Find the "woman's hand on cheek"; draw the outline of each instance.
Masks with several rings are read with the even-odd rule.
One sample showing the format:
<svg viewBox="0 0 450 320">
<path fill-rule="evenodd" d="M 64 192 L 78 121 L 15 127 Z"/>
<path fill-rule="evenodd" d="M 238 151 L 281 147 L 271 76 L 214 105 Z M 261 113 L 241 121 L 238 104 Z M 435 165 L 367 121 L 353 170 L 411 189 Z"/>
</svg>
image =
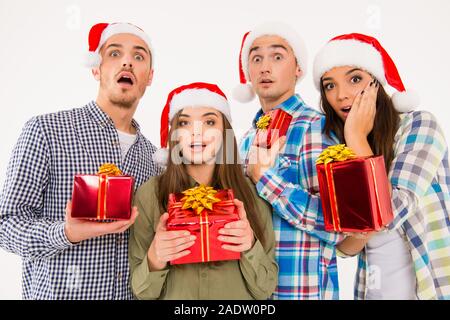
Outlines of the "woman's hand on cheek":
<svg viewBox="0 0 450 320">
<path fill-rule="evenodd" d="M 374 79 L 372 82 L 370 82 L 362 92 L 356 96 L 351 109 L 346 120 L 344 128 L 344 134 L 347 145 L 352 144 L 357 144 L 362 141 L 367 141 L 367 137 L 372 130 L 373 129 L 376 112 L 376 104 L 377 94 L 379 86 L 378 81 Z"/>
</svg>

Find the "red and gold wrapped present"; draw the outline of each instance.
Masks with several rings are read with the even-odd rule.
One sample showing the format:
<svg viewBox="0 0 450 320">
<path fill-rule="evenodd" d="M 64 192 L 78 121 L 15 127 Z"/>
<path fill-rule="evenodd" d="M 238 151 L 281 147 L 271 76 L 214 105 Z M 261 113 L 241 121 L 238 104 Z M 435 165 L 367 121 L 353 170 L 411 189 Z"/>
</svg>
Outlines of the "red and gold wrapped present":
<svg viewBox="0 0 450 320">
<path fill-rule="evenodd" d="M 350 149 L 341 144 L 327 148 L 319 157 L 316 163 L 321 198 L 326 231 L 347 232 L 357 232 L 378 231 L 388 224 L 393 220 L 389 182 L 385 168 L 383 156 L 356 157 Z"/>
<path fill-rule="evenodd" d="M 130 219 L 134 180 L 133 177 L 123 175 L 117 167 L 113 164 L 105 164 L 100 167 L 98 174 L 94 175 L 75 175 L 72 196 L 72 211 L 71 216 L 74 218 L 98 220 L 126 220 Z"/>
<path fill-rule="evenodd" d="M 286 135 L 289 126 L 292 119 L 291 115 L 280 109 L 275 109 L 266 113 L 259 118 L 256 124 L 257 130 L 254 144 L 259 147 L 270 149 L 273 143 L 281 137 Z"/>
<path fill-rule="evenodd" d="M 168 209 L 169 217 L 167 223 L 167 230 L 188 230 L 191 234 L 196 236 L 194 245 L 189 248 L 190 254 L 170 262 L 172 265 L 177 264 L 197 263 L 224 260 L 236 260 L 240 259 L 240 253 L 223 249 L 221 246 L 225 243 L 218 240 L 219 230 L 224 227 L 227 223 L 239 220 L 239 216 L 234 201 L 234 195 L 232 189 L 220 190 L 215 190 L 211 187 L 200 186 L 186 190 L 182 193 L 169 195 Z"/>
</svg>

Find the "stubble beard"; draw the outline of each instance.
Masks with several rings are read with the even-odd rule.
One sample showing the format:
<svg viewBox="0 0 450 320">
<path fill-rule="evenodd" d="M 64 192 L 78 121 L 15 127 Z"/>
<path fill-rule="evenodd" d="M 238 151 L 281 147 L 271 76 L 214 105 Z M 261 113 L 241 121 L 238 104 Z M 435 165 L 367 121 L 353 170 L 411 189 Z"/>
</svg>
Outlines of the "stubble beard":
<svg viewBox="0 0 450 320">
<path fill-rule="evenodd" d="M 145 93 L 146 87 L 142 88 L 139 88 L 139 92 L 142 93 L 137 96 L 126 92 L 130 90 L 124 89 L 120 89 L 120 93 L 114 92 L 110 93 L 108 97 L 108 98 L 111 104 L 116 106 L 119 108 L 128 110 L 133 108 L 139 100 L 143 95 Z M 107 86 L 101 85 L 105 88 Z"/>
<path fill-rule="evenodd" d="M 136 96 L 129 96 L 125 94 L 126 90 L 122 89 L 122 94 L 113 94 L 109 96 L 110 103 L 122 109 L 131 109 L 135 104 L 138 99 Z"/>
</svg>

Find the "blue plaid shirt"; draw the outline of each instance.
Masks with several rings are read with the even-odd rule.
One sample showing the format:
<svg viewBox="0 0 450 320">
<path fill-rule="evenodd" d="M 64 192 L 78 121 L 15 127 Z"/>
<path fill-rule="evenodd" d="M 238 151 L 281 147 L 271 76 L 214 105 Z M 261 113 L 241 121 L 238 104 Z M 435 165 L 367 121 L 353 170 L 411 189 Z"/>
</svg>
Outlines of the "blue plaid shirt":
<svg viewBox="0 0 450 320">
<path fill-rule="evenodd" d="M 275 166 L 267 170 L 256 185 L 257 190 L 260 196 L 271 204 L 273 208 L 273 223 L 277 242 L 276 256 L 279 267 L 279 280 L 277 289 L 273 295 L 273 299 L 339 299 L 338 280 L 335 246 L 339 241 L 343 240 L 343 236 L 336 233 L 325 232 L 315 162 L 320 153 L 328 146 L 336 144 L 336 140 L 329 139 L 322 133 L 325 120 L 324 115 L 306 105 L 298 95 L 294 95 L 274 109 L 279 108 L 290 114 L 293 118 L 286 135 L 286 144 L 284 152 L 278 156 Z M 261 109 L 256 115 L 252 127 L 244 136 L 240 146 L 241 155 L 245 165 L 248 165 L 248 152 L 253 143 L 256 131 L 256 122 L 263 113 Z"/>
<path fill-rule="evenodd" d="M 415 111 L 400 114 L 400 125 L 394 139 L 394 157 L 389 172 L 389 176 L 392 186 L 392 203 L 394 219 L 387 229 L 399 231 L 406 242 L 411 253 L 416 279 L 416 297 L 421 300 L 442 299 L 450 300 L 450 172 L 448 156 L 448 146 L 441 128 L 436 119 L 431 113 L 424 111 Z M 355 283 L 355 299 L 365 299 L 368 287 L 376 284 L 377 273 L 375 268 L 371 268 L 369 263 L 370 259 L 364 249 L 359 256 L 357 275 Z"/>
<path fill-rule="evenodd" d="M 27 122 L 14 149 L 8 168 L 5 184 L 0 199 L 0 246 L 7 251 L 20 255 L 23 260 L 23 299 L 133 299 L 129 284 L 128 245 L 129 233 L 107 235 L 84 241 L 76 245 L 70 243 L 64 234 L 65 205 L 71 198 L 74 175 L 78 173 L 95 174 L 102 163 L 115 163 L 124 173 L 135 177 L 136 188 L 153 175 L 159 174 L 159 168 L 153 163 L 151 155 L 157 150 L 140 132 L 138 124 L 133 119 L 133 124 L 137 131 L 137 137 L 123 161 L 117 132 L 112 121 L 95 103 L 91 102 L 84 107 L 36 117 Z"/>
</svg>

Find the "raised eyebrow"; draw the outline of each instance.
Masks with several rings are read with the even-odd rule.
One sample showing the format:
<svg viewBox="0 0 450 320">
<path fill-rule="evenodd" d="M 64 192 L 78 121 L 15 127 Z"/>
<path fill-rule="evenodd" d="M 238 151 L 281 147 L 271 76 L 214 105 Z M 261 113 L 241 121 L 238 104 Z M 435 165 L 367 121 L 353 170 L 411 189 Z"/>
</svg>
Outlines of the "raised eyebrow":
<svg viewBox="0 0 450 320">
<path fill-rule="evenodd" d="M 354 72 L 355 71 L 362 71 L 362 69 L 358 68 L 354 68 L 352 69 L 347 72 L 346 71 L 346 75 L 348 75 Z"/>
<path fill-rule="evenodd" d="M 190 118 L 190 115 L 184 114 L 180 114 L 179 117 L 185 117 Z"/>
<path fill-rule="evenodd" d="M 215 113 L 213 112 L 209 112 L 202 115 L 204 116 L 201 117 L 206 117 L 212 115 L 216 116 L 217 117 L 219 116 Z"/>
<path fill-rule="evenodd" d="M 249 52 L 249 56 L 252 52 L 259 50 L 260 47 L 258 46 L 254 46 L 256 47 L 251 48 Z"/>
<path fill-rule="evenodd" d="M 111 44 L 110 44 L 104 49 L 106 50 L 112 47 L 119 48 L 123 48 L 123 46 L 119 44 L 113 43 Z"/>
<path fill-rule="evenodd" d="M 326 81 L 331 81 L 334 79 L 331 77 L 325 77 L 327 78 L 322 78 L 322 83 L 324 83 Z"/>
<path fill-rule="evenodd" d="M 149 53 L 147 49 L 141 46 L 134 46 L 134 49 L 138 50 L 142 50 L 143 51 L 148 55 L 149 55 Z"/>
<path fill-rule="evenodd" d="M 273 44 L 275 45 L 271 45 L 270 48 L 276 49 L 279 48 L 284 49 L 287 53 L 288 51 L 288 50 L 284 45 L 278 44 Z"/>
</svg>

